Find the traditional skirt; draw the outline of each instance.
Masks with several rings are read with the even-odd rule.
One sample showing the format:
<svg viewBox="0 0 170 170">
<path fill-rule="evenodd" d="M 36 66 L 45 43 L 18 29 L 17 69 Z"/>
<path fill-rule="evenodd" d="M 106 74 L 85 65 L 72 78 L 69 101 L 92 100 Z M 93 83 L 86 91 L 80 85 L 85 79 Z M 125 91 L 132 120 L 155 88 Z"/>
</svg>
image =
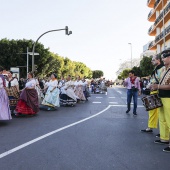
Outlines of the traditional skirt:
<svg viewBox="0 0 170 170">
<path fill-rule="evenodd" d="M 17 91 L 16 87 L 13 86 L 9 88 L 6 87 L 5 89 L 8 95 L 9 99 L 9 103 L 10 107 L 16 107 L 18 101 L 20 96 L 19 95 L 18 91 Z"/>
<path fill-rule="evenodd" d="M 79 97 L 79 99 L 85 101 L 83 100 L 87 100 L 86 99 L 83 92 L 83 87 L 81 86 L 76 86 L 75 91 L 75 95 Z"/>
<path fill-rule="evenodd" d="M 23 114 L 32 115 L 32 114 L 36 114 L 35 110 L 34 112 L 32 108 L 28 106 L 26 102 L 24 100 L 20 99 L 18 102 L 16 109 L 16 112 Z"/>
<path fill-rule="evenodd" d="M 17 113 L 25 114 L 27 115 L 31 115 L 36 114 L 39 110 L 38 99 L 38 95 L 36 90 L 34 89 L 24 89 L 21 94 L 20 99 L 17 104 L 16 109 L 15 109 Z"/>
<path fill-rule="evenodd" d="M 8 120 L 12 119 L 10 110 L 9 105 L 8 97 L 5 89 L 4 88 L 0 88 L 0 120 Z"/>
<path fill-rule="evenodd" d="M 44 99 L 42 103 L 42 105 L 44 105 L 52 107 L 60 107 L 59 93 L 60 93 L 59 89 L 57 88 L 52 91 L 54 92 L 50 92 L 53 88 L 54 87 L 49 87 L 47 91 Z"/>
<path fill-rule="evenodd" d="M 72 99 L 72 98 L 65 94 L 61 94 L 60 97 L 60 101 L 62 105 L 75 105 L 77 101 L 77 100 Z"/>
</svg>

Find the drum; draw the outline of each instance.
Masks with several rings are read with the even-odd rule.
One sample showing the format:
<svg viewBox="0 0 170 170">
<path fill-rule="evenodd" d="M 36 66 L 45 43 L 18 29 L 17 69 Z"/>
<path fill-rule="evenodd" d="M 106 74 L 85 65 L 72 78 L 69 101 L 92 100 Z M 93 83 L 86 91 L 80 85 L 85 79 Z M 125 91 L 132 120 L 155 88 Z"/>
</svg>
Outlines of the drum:
<svg viewBox="0 0 170 170">
<path fill-rule="evenodd" d="M 158 95 L 159 94 L 155 94 L 147 96 L 146 96 L 142 98 L 143 104 L 145 106 L 146 110 L 147 111 L 155 109 L 163 106 L 162 102 Z"/>
</svg>

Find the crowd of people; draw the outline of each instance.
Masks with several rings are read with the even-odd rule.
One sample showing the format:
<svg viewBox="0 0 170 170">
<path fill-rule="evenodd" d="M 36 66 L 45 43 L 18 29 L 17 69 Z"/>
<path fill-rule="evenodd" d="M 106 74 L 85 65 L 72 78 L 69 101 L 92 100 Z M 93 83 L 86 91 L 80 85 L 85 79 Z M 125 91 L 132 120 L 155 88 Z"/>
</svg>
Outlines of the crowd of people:
<svg viewBox="0 0 170 170">
<path fill-rule="evenodd" d="M 158 128 L 158 122 L 159 120 L 159 132 L 161 132 L 155 136 L 161 139 L 159 139 L 154 141 L 154 143 L 159 144 L 169 144 L 169 146 L 163 149 L 164 152 L 170 152 L 170 48 L 162 52 L 161 55 L 162 56 L 158 55 L 152 57 L 152 64 L 155 68 L 153 71 L 149 80 L 145 79 L 143 81 L 143 86 L 141 86 L 141 82 L 139 78 L 135 76 L 135 72 L 133 70 L 129 71 L 129 78 L 125 79 L 124 83 L 127 88 L 127 109 L 126 113 L 128 114 L 131 109 L 131 101 L 133 96 L 134 105 L 133 108 L 133 115 L 137 117 L 137 98 L 138 94 L 140 95 L 143 89 L 143 93 L 148 95 L 147 97 L 145 96 L 142 101 L 145 102 L 144 105 L 149 111 L 148 112 L 149 115 L 148 120 L 148 126 L 146 129 L 142 129 L 141 132 L 146 133 L 153 133 L 153 129 L 154 129 Z"/>
<path fill-rule="evenodd" d="M 55 110 L 62 105 L 67 106 L 73 106 L 82 101 L 88 101 L 91 92 L 94 92 L 94 88 L 96 84 L 100 86 L 100 90 L 101 92 L 105 91 L 107 83 L 105 78 L 97 80 L 88 81 L 84 78 L 81 79 L 78 75 L 75 81 L 69 74 L 66 78 L 62 77 L 59 81 L 56 74 L 52 73 L 50 77 L 43 79 L 35 78 L 32 72 L 28 73 L 27 79 L 22 78 L 18 81 L 17 77 L 13 77 L 13 72 L 8 70 L 6 76 L 2 75 L 3 68 L 0 66 L 0 106 L 2 106 L 2 111 L 0 114 L 0 120 L 8 120 L 12 119 L 11 114 L 19 117 L 24 115 L 35 116 L 39 111 L 39 109 L 51 110 Z"/>
<path fill-rule="evenodd" d="M 32 116 L 37 114 L 39 111 L 40 105 L 47 110 L 54 110 L 61 105 L 67 106 L 65 105 L 73 106 L 82 101 L 87 101 L 90 96 L 90 91 L 93 93 L 107 93 L 107 87 L 112 85 L 110 81 L 106 81 L 105 78 L 95 81 L 93 80 L 89 82 L 79 76 L 74 80 L 69 74 L 66 79 L 63 77 L 58 81 L 57 76 L 54 72 L 47 80 L 35 78 L 32 72 L 28 73 L 28 80 L 20 79 L 18 82 L 17 78 L 13 77 L 13 72 L 8 71 L 8 75 L 6 78 L 2 73 L 4 68 L 0 67 L 0 106 L 1 110 L 0 115 L 0 120 L 11 120 L 12 118 L 11 113 L 18 117 L 24 115 L 28 115 Z M 137 117 L 137 96 L 141 94 L 142 90 L 141 89 L 145 90 L 148 89 L 150 95 L 159 95 L 160 99 L 162 103 L 162 107 L 156 107 L 153 109 L 149 110 L 148 126 L 146 129 L 142 129 L 141 132 L 148 133 L 152 133 L 154 128 L 158 128 L 158 119 L 159 121 L 159 126 L 160 134 L 155 136 L 161 139 L 153 141 L 158 144 L 170 144 L 170 77 L 170 49 L 162 52 L 161 57 L 157 55 L 152 57 L 152 63 L 155 67 L 149 81 L 144 79 L 142 83 L 146 85 L 141 86 L 141 80 L 136 76 L 133 70 L 129 71 L 129 77 L 125 79 L 124 84 L 127 88 L 127 109 L 126 113 L 128 114 L 131 109 L 131 104 L 132 96 L 134 101 L 133 110 L 133 115 Z M 166 152 L 170 152 L 170 145 L 162 150 Z M 147 103 L 152 104 L 151 101 Z"/>
</svg>

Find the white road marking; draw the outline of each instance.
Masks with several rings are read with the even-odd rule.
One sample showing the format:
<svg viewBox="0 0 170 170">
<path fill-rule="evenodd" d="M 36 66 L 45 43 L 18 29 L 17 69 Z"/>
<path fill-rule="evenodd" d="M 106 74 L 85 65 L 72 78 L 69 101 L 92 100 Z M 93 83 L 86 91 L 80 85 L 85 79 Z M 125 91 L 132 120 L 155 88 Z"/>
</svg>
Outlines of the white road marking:
<svg viewBox="0 0 170 170">
<path fill-rule="evenodd" d="M 116 98 L 114 97 L 108 97 L 111 98 Z"/>
<path fill-rule="evenodd" d="M 19 146 L 5 152 L 1 154 L 0 153 L 0 158 L 2 158 L 15 152 L 28 146 L 43 139 L 48 137 L 59 132 L 71 127 L 86 121 L 95 117 L 99 115 L 108 110 L 111 106 L 110 105 L 103 110 L 97 113 L 96 114 L 81 120 L 71 124 L 55 130 L 39 137 L 34 139 Z"/>
<path fill-rule="evenodd" d="M 116 91 L 121 94 L 123 93 L 120 91 Z"/>
<path fill-rule="evenodd" d="M 93 118 L 98 116 L 106 111 L 111 107 L 127 107 L 127 105 L 110 105 L 103 110 L 91 116 L 76 122 L 71 124 L 55 130 L 50 132 L 46 134 L 36 138 L 23 144 L 16 147 L 1 154 L 0 155 L 0 159 L 5 157 L 26 147 L 39 141 L 48 137 L 64 130 L 74 126 L 82 123 Z M 140 105 L 137 107 L 143 107 L 145 106 L 140 106 Z"/>
<path fill-rule="evenodd" d="M 100 102 L 92 102 L 95 104 L 102 103 Z"/>
<path fill-rule="evenodd" d="M 102 97 L 95 97 L 98 98 L 104 98 Z"/>
<path fill-rule="evenodd" d="M 108 102 L 111 104 L 118 104 L 118 102 Z"/>
</svg>

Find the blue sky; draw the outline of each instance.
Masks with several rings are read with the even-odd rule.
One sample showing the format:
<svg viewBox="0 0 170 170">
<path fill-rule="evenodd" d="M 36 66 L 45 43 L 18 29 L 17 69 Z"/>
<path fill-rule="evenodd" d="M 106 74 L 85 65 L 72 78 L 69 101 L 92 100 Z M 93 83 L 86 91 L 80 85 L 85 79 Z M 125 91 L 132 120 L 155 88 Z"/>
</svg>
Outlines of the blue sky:
<svg viewBox="0 0 170 170">
<path fill-rule="evenodd" d="M 31 39 L 35 40 L 44 32 L 53 29 L 59 29 L 68 26 L 73 32 L 71 36 L 66 36 L 64 31 L 50 33 L 41 38 L 39 42 L 43 43 L 45 47 L 49 47 L 51 51 L 57 53 L 62 56 L 67 57 L 73 60 L 83 62 L 93 70 L 95 69 L 99 69 L 103 70 L 107 78 L 116 78 L 115 74 L 121 61 L 130 60 L 130 48 L 128 44 L 130 41 L 133 46 L 133 58 L 139 57 L 142 52 L 142 46 L 154 38 L 148 36 L 147 32 L 152 23 L 147 22 L 147 16 L 150 10 L 147 6 L 147 0 L 90 0 L 31 0 L 27 1 L 19 0 L 0 0 L 1 3 L 0 8 L 0 19 L 1 23 L 0 34 L 0 38 L 17 39 Z"/>
</svg>

